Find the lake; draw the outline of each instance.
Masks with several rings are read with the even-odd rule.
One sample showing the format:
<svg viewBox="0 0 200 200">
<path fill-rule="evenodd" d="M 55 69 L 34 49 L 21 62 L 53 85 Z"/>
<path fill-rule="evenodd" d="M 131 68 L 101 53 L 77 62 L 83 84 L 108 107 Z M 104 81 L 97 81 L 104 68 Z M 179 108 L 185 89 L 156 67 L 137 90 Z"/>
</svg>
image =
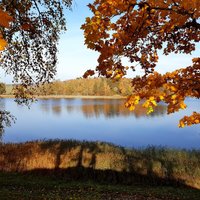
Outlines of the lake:
<svg viewBox="0 0 200 200">
<path fill-rule="evenodd" d="M 188 103 L 188 108 L 180 112 L 169 115 L 166 114 L 166 107 L 164 104 L 157 107 L 153 114 L 146 116 L 144 108 L 138 106 L 134 112 L 129 110 L 124 107 L 124 100 L 116 99 L 79 99 L 73 98 L 71 99 L 41 99 L 31 105 L 30 109 L 25 106 L 21 106 L 16 104 L 13 99 L 0 99 L 0 109 L 4 109 L 10 111 L 17 119 L 16 123 L 11 126 L 6 128 L 2 138 L 2 142 L 23 142 L 32 140 L 55 139 L 69 139 L 110 142 L 114 144 L 129 147 L 145 147 L 150 145 L 171 147 L 180 148 L 193 148 L 200 149 L 200 125 L 183 128 L 178 128 L 178 120 L 185 115 L 189 115 L 194 111 L 199 111 L 199 100 L 188 99 L 186 103 Z"/>
</svg>

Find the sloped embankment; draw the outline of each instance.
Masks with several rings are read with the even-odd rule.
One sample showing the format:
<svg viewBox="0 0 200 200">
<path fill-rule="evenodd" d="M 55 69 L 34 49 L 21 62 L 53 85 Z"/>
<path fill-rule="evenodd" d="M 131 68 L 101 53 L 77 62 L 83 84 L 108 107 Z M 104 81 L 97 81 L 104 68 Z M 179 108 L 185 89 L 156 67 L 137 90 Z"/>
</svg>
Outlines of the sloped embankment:
<svg viewBox="0 0 200 200">
<path fill-rule="evenodd" d="M 111 144 L 99 142 L 93 142 L 63 141 L 57 140 L 59 141 L 39 141 L 16 144 L 0 144 L 0 171 L 6 171 L 11 172 L 16 171 L 20 172 L 40 170 L 55 171 L 64 171 L 65 175 L 74 176 L 80 178 L 83 176 L 101 180 L 105 179 L 109 181 L 131 183 L 135 181 L 145 181 L 147 180 L 153 183 L 158 183 L 169 184 L 173 183 L 185 185 L 200 189 L 200 151 L 194 150 L 190 151 L 151 147 L 144 149 L 126 149 L 122 147 L 115 146 Z"/>
</svg>

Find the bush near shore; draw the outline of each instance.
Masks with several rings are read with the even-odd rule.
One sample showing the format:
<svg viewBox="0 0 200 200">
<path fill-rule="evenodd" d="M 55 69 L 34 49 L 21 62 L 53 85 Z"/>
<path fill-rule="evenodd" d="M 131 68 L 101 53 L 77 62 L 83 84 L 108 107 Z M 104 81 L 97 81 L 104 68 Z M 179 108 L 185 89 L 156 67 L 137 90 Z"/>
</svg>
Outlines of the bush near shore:
<svg viewBox="0 0 200 200">
<path fill-rule="evenodd" d="M 102 182 L 129 184 L 147 182 L 151 184 L 176 185 L 184 185 L 200 189 L 200 150 L 182 150 L 158 147 L 149 147 L 142 149 L 128 149 L 107 143 L 99 142 L 82 142 L 71 140 L 61 141 L 63 140 L 54 140 L 50 141 L 36 141 L 17 144 L 0 144 L 0 171 L 5 172 L 21 172 L 34 171 L 38 173 L 50 173 L 55 172 L 64 178 L 69 180 L 90 179 L 96 180 Z"/>
</svg>

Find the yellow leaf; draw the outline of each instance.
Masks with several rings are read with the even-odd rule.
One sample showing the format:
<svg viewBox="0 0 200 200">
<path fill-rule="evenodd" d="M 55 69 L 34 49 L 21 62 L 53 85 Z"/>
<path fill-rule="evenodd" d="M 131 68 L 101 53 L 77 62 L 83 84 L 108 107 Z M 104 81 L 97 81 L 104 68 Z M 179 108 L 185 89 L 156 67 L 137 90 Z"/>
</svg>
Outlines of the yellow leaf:
<svg viewBox="0 0 200 200">
<path fill-rule="evenodd" d="M 180 108 L 183 109 L 187 108 L 186 107 L 186 104 L 183 102 L 180 103 Z"/>
<path fill-rule="evenodd" d="M 118 74 L 114 76 L 115 81 L 116 80 L 118 80 L 123 76 L 121 74 Z"/>
<path fill-rule="evenodd" d="M 175 99 L 177 95 L 175 94 L 171 96 L 171 99 Z"/>
<path fill-rule="evenodd" d="M 98 12 L 97 10 L 95 13 L 96 16 L 99 16 L 100 14 L 99 10 Z"/>
<path fill-rule="evenodd" d="M 182 128 L 186 125 L 181 121 L 180 121 L 179 126 L 180 127 Z"/>
<path fill-rule="evenodd" d="M 171 29 L 174 29 L 175 26 L 173 25 L 172 24 Z"/>
<path fill-rule="evenodd" d="M 150 97 L 149 100 L 152 101 L 154 100 L 154 97 Z"/>
<path fill-rule="evenodd" d="M 175 100 L 173 100 L 172 103 L 175 104 L 178 102 Z"/>
<path fill-rule="evenodd" d="M 131 105 L 129 108 L 130 111 L 133 111 L 135 108 L 135 106 Z"/>
<path fill-rule="evenodd" d="M 165 97 L 161 95 L 160 97 L 159 95 L 160 100 L 163 100 L 164 98 Z"/>
<path fill-rule="evenodd" d="M 100 22 L 102 21 L 98 18 L 96 22 L 98 24 L 102 23 Z"/>
<path fill-rule="evenodd" d="M 172 91 L 176 91 L 177 89 L 173 86 L 170 87 L 170 88 Z"/>
<path fill-rule="evenodd" d="M 140 100 L 140 96 L 135 96 L 134 100 L 134 104 L 138 104 Z"/>
<path fill-rule="evenodd" d="M 153 112 L 154 111 L 152 106 L 150 106 L 149 108 L 148 106 L 147 114 L 149 114 Z"/>
<path fill-rule="evenodd" d="M 154 106 L 157 106 L 157 104 L 155 100 L 151 101 Z"/>
<path fill-rule="evenodd" d="M 144 102 L 142 106 L 146 108 L 149 107 L 149 101 L 145 101 L 147 102 Z"/>
<path fill-rule="evenodd" d="M 4 39 L 0 38 L 0 51 L 4 50 L 7 45 L 7 43 Z"/>
<path fill-rule="evenodd" d="M 125 106 L 128 107 L 129 105 L 128 101 L 127 103 L 126 101 Z"/>
</svg>

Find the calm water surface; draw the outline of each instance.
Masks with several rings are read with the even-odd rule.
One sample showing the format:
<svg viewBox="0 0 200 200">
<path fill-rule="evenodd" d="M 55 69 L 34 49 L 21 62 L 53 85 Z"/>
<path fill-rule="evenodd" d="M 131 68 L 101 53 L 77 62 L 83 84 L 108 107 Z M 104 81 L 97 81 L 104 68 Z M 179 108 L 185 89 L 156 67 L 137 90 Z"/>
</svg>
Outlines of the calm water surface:
<svg viewBox="0 0 200 200">
<path fill-rule="evenodd" d="M 29 110 L 26 106 L 20 106 L 15 103 L 13 99 L 0 99 L 0 108 L 3 109 L 9 110 L 17 119 L 16 123 L 11 126 L 13 127 L 6 128 L 3 137 L 3 142 L 21 142 L 42 139 L 72 139 L 94 141 L 104 141 L 127 147 L 144 147 L 149 145 L 164 146 L 180 148 L 200 148 L 200 125 L 198 125 L 181 129 L 177 127 L 178 121 L 185 114 L 191 114 L 194 110 L 199 111 L 200 108 L 198 100 L 188 100 L 188 108 L 181 112 L 169 115 L 166 114 L 166 107 L 160 104 L 152 115 L 146 116 L 145 111 L 142 107 L 137 107 L 135 111 L 131 112 L 124 108 L 123 100 L 106 100 L 100 99 L 96 100 L 92 99 L 57 99 L 39 100 L 35 103 L 34 103 Z"/>
</svg>

